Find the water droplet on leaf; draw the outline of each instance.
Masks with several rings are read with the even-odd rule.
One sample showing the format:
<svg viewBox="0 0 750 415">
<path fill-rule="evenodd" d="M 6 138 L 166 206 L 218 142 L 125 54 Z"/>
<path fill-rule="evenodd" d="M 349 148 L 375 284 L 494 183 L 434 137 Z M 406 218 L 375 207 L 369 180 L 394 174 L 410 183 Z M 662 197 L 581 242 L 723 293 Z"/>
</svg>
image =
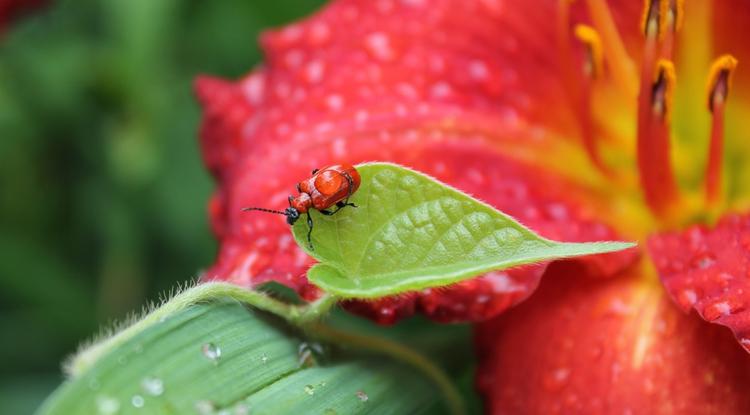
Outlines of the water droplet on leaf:
<svg viewBox="0 0 750 415">
<path fill-rule="evenodd" d="M 314 388 L 313 386 L 308 384 L 309 385 L 305 385 L 304 390 L 305 393 L 311 396 L 314 395 Z"/>
<path fill-rule="evenodd" d="M 96 401 L 97 411 L 99 415 L 113 415 L 118 413 L 120 409 L 120 404 L 118 400 L 114 398 L 107 396 L 99 396 Z"/>
<path fill-rule="evenodd" d="M 220 359 L 221 355 L 221 350 L 218 346 L 213 343 L 207 343 L 202 346 L 202 352 L 205 357 L 212 361 L 216 362 Z"/>
<path fill-rule="evenodd" d="M 362 402 L 367 402 L 369 399 L 369 397 L 365 392 L 361 390 L 356 392 L 356 397 Z"/>
<path fill-rule="evenodd" d="M 145 402 L 144 398 L 140 395 L 134 395 L 131 399 L 131 404 L 136 408 L 141 408 L 144 406 Z"/>
<path fill-rule="evenodd" d="M 144 392 L 150 395 L 155 396 L 160 396 L 164 391 L 164 385 L 162 380 L 158 378 L 152 377 L 147 377 L 142 380 L 141 385 Z"/>
<path fill-rule="evenodd" d="M 196 402 L 194 406 L 195 409 L 199 415 L 210 415 L 214 414 L 215 408 L 213 402 L 206 400 L 202 400 Z"/>
<path fill-rule="evenodd" d="M 298 363 L 299 367 L 312 367 L 318 364 L 317 360 L 323 353 L 323 347 L 318 343 L 310 343 L 304 342 L 299 345 L 298 351 Z"/>
</svg>

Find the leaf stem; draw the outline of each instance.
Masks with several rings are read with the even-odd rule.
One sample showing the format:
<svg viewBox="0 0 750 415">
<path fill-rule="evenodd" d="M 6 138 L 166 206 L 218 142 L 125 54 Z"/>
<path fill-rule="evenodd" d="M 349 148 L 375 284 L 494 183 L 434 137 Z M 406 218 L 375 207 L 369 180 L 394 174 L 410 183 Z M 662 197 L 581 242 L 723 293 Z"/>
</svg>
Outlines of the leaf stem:
<svg viewBox="0 0 750 415">
<path fill-rule="evenodd" d="M 303 327 L 318 322 L 323 317 L 336 305 L 340 298 L 331 294 L 326 293 L 313 302 L 303 306 L 297 306 L 295 310 L 297 312 L 287 320 L 298 326 Z"/>
<path fill-rule="evenodd" d="M 400 343 L 385 338 L 365 335 L 344 331 L 323 324 L 317 323 L 307 327 L 309 334 L 339 345 L 349 345 L 361 349 L 387 355 L 410 364 L 421 371 L 434 382 L 443 394 L 450 413 L 457 415 L 466 415 L 466 409 L 461 394 L 442 369 L 414 350 Z"/>
</svg>

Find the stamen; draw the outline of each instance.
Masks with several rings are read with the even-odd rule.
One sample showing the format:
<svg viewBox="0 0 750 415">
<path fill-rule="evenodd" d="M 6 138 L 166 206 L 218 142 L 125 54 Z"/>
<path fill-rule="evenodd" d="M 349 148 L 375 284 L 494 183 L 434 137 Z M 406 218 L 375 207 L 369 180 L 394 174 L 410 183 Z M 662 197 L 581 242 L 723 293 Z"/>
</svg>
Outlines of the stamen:
<svg viewBox="0 0 750 415">
<path fill-rule="evenodd" d="M 578 99 L 578 92 L 577 88 L 576 75 L 573 70 L 573 60 L 570 42 L 570 6 L 574 0 L 559 0 L 558 5 L 558 17 L 557 38 L 559 57 L 562 67 L 564 86 L 567 97 L 571 100 L 571 106 L 574 106 Z"/>
<path fill-rule="evenodd" d="M 673 59 L 675 37 L 682 25 L 684 6 L 684 0 L 667 0 L 661 2 L 661 6 L 660 15 L 661 19 L 660 26 L 662 29 L 662 36 L 661 57 L 669 60 Z"/>
<path fill-rule="evenodd" d="M 661 12 L 662 8 L 660 4 L 666 1 L 658 0 L 643 0 L 643 16 L 641 19 L 641 30 L 646 38 L 658 35 L 661 27 Z"/>
<path fill-rule="evenodd" d="M 641 28 L 643 33 L 647 38 L 658 35 L 660 31 L 662 19 L 661 18 L 662 4 L 667 2 L 663 0 L 644 0 L 644 9 L 641 24 Z"/>
<path fill-rule="evenodd" d="M 601 36 L 604 53 L 613 77 L 615 81 L 626 95 L 630 97 L 636 97 L 638 90 L 638 80 L 635 65 L 626 52 L 623 41 L 618 32 L 610 11 L 604 0 L 587 0 L 587 5 L 595 28 Z"/>
<path fill-rule="evenodd" d="M 710 206 L 715 206 L 719 200 L 721 192 L 721 185 L 723 154 L 724 128 L 724 110 L 730 87 L 732 75 L 737 65 L 737 61 L 732 55 L 723 55 L 714 61 L 709 74 L 707 86 L 707 100 L 708 108 L 712 115 L 712 121 L 708 160 L 705 178 L 706 204 Z"/>
<path fill-rule="evenodd" d="M 589 159 L 596 168 L 607 176 L 612 176 L 611 170 L 607 168 L 601 159 L 598 149 L 594 125 L 592 118 L 591 99 L 593 83 L 603 74 L 603 61 L 601 40 L 598 34 L 592 27 L 585 25 L 576 25 L 574 32 L 575 36 L 582 44 L 584 48 L 584 60 L 579 85 L 578 111 L 577 115 L 581 133 L 583 145 Z"/>
<path fill-rule="evenodd" d="M 601 75 L 603 71 L 603 56 L 601 39 L 598 33 L 590 26 L 580 24 L 575 27 L 574 33 L 577 39 L 584 45 L 586 54 L 584 64 L 584 73 L 592 79 L 598 79 Z"/>
<path fill-rule="evenodd" d="M 658 60 L 656 67 L 656 77 L 646 92 L 648 100 L 647 104 L 639 107 L 638 140 L 637 147 L 640 179 L 645 195 L 646 200 L 653 212 L 663 217 L 668 215 L 678 198 L 678 191 L 671 164 L 670 155 L 670 123 L 673 92 L 676 78 L 673 63 L 665 60 Z"/>
</svg>

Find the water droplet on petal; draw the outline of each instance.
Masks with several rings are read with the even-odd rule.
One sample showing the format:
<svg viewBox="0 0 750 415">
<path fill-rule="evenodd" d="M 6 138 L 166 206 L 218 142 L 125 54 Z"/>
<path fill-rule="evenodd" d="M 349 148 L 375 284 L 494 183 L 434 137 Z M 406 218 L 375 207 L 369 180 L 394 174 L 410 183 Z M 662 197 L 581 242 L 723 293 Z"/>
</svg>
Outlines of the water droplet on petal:
<svg viewBox="0 0 750 415">
<path fill-rule="evenodd" d="M 147 377 L 142 380 L 141 385 L 144 392 L 150 395 L 155 396 L 160 396 L 164 391 L 164 385 L 162 380 L 158 378 L 152 377 Z"/>
<path fill-rule="evenodd" d="M 217 362 L 221 356 L 221 350 L 218 346 L 213 343 L 207 343 L 202 346 L 202 352 L 205 357 L 212 361 Z"/>
<path fill-rule="evenodd" d="M 131 404 L 136 408 L 141 408 L 144 406 L 145 402 L 144 398 L 140 395 L 134 395 L 131 399 Z"/>
<path fill-rule="evenodd" d="M 304 386 L 304 391 L 306 394 L 311 396 L 314 395 L 314 388 L 313 386 L 308 384 Z"/>
<path fill-rule="evenodd" d="M 362 402 L 366 402 L 369 400 L 369 396 L 363 391 L 360 390 L 356 392 L 356 397 Z"/>
<path fill-rule="evenodd" d="M 557 368 L 546 374 L 544 378 L 544 386 L 549 390 L 559 390 L 564 387 L 567 383 L 568 379 L 570 375 L 570 369 L 566 368 Z"/>
<path fill-rule="evenodd" d="M 113 415 L 118 413 L 120 409 L 120 404 L 118 400 L 114 398 L 107 396 L 98 396 L 96 402 L 97 411 L 99 415 Z"/>
<path fill-rule="evenodd" d="M 199 415 L 213 415 L 215 411 L 215 405 L 210 401 L 206 400 L 202 400 L 196 402 L 194 406 L 195 409 Z"/>
</svg>

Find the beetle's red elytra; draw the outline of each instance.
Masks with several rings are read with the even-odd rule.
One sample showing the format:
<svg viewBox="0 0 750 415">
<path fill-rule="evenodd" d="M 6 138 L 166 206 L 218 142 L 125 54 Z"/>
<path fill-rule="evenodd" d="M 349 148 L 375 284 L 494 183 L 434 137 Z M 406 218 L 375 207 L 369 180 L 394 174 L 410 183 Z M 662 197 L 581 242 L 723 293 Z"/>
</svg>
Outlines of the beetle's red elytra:
<svg viewBox="0 0 750 415">
<path fill-rule="evenodd" d="M 341 164 L 313 170 L 311 177 L 298 183 L 296 187 L 299 193 L 296 197 L 291 194 L 288 199 L 290 206 L 283 211 L 254 207 L 247 207 L 241 210 L 246 211 L 255 210 L 284 215 L 288 218 L 286 222 L 292 226 L 303 213 L 307 215 L 308 232 L 307 236 L 309 247 L 313 249 L 311 238 L 313 222 L 309 213 L 310 209 L 314 209 L 325 215 L 333 215 L 346 206 L 358 207 L 354 204 L 349 202 L 349 198 L 359 187 L 361 183 L 361 178 L 356 168 L 348 164 Z M 330 211 L 326 209 L 335 206 L 335 210 Z"/>
</svg>

